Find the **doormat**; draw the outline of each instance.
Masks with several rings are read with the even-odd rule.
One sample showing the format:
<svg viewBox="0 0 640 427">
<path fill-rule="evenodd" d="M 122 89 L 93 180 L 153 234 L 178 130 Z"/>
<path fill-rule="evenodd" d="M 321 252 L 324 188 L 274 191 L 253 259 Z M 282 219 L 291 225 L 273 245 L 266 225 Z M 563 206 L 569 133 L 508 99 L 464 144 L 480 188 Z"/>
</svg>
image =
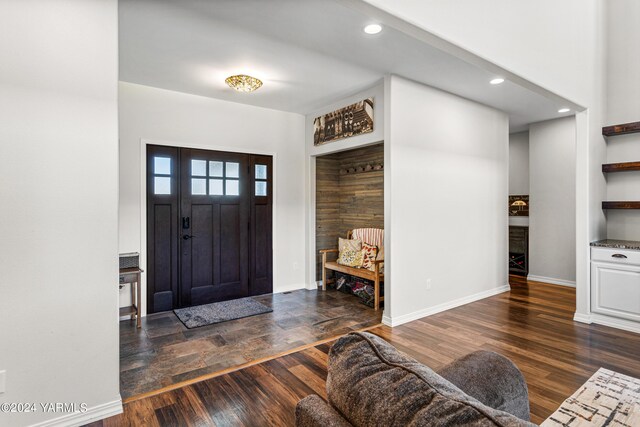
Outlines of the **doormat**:
<svg viewBox="0 0 640 427">
<path fill-rule="evenodd" d="M 559 409 L 540 425 L 544 427 L 575 427 L 610 426 L 625 427 L 640 426 L 640 380 L 635 378 L 602 368 L 600 368 L 589 380 L 561 405 Z"/>
<path fill-rule="evenodd" d="M 223 322 L 266 313 L 273 312 L 272 309 L 248 297 L 239 299 L 202 305 L 191 307 L 172 310 L 183 324 L 189 329 Z"/>
</svg>

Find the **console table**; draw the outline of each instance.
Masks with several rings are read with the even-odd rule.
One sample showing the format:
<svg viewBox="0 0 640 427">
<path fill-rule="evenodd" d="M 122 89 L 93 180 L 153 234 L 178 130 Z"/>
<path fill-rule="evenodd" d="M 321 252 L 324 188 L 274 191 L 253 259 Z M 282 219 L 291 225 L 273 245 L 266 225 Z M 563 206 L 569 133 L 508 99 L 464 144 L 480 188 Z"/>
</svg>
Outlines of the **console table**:
<svg viewBox="0 0 640 427">
<path fill-rule="evenodd" d="M 137 267 L 132 267 L 128 268 L 121 268 L 119 271 L 119 284 L 121 285 L 129 283 L 131 288 L 131 306 L 121 307 L 119 313 L 121 317 L 130 315 L 132 321 L 135 315 L 137 328 L 141 328 L 141 314 L 140 310 L 141 296 L 141 274 L 143 270 Z"/>
</svg>

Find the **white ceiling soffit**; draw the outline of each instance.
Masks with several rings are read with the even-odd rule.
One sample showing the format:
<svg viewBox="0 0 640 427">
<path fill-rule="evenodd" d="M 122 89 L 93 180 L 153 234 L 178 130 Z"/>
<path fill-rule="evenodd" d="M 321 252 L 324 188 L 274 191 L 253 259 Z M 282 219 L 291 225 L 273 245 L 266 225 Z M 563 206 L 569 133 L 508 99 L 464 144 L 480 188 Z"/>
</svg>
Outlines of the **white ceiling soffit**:
<svg viewBox="0 0 640 427">
<path fill-rule="evenodd" d="M 386 74 L 396 74 L 508 112 L 512 131 L 526 129 L 526 124 L 559 117 L 557 110 L 568 103 L 560 98 L 533 87 L 515 76 L 500 85 L 489 85 L 499 69 L 468 54 L 460 54 L 465 60 L 432 46 L 429 34 L 358 0 L 120 0 L 119 11 L 120 63 L 120 80 L 182 92 L 305 114 L 376 83 Z M 264 80 L 264 87 L 251 94 L 239 93 L 227 87 L 223 80 L 231 74 L 249 74 Z M 384 30 L 373 36 L 363 33 L 363 26 L 373 22 L 383 22 Z"/>
</svg>

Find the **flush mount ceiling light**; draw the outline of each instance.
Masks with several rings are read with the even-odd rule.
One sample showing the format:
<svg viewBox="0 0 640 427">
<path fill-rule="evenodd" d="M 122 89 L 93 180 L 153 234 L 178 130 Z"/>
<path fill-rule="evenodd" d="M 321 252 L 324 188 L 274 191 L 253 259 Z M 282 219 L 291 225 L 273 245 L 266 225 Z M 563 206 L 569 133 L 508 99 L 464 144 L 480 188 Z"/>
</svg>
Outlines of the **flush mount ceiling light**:
<svg viewBox="0 0 640 427">
<path fill-rule="evenodd" d="M 503 78 L 495 78 L 490 81 L 490 84 L 495 85 L 497 85 L 502 83 L 506 80 Z"/>
<path fill-rule="evenodd" d="M 572 111 L 568 108 L 562 108 L 558 110 L 558 113 L 566 113 Z"/>
<path fill-rule="evenodd" d="M 260 88 L 263 84 L 263 82 L 257 78 L 246 75 L 234 75 L 225 79 L 225 81 L 229 86 L 237 91 L 244 92 L 252 92 Z"/>
<path fill-rule="evenodd" d="M 366 34 L 368 34 L 372 35 L 380 33 L 382 30 L 382 26 L 378 24 L 370 24 L 366 26 L 365 26 L 363 30 Z"/>
</svg>

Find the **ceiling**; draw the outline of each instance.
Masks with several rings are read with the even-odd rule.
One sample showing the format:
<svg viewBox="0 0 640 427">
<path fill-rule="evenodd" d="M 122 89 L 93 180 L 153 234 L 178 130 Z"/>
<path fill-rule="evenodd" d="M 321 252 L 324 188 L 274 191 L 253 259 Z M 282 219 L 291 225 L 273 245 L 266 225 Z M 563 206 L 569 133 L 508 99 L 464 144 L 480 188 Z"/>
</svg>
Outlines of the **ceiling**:
<svg viewBox="0 0 640 427">
<path fill-rule="evenodd" d="M 525 130 L 526 124 L 559 117 L 559 101 L 544 96 L 510 81 L 495 86 L 488 83 L 496 75 L 388 26 L 378 35 L 367 35 L 361 30 L 365 25 L 374 22 L 365 12 L 353 9 L 341 0 L 120 0 L 119 12 L 120 62 L 120 80 L 145 85 L 275 109 L 305 114 L 378 83 L 388 73 L 399 75 L 505 111 L 509 114 L 511 131 Z M 231 74 L 248 74 L 264 80 L 264 87 L 253 93 L 240 93 L 230 89 L 223 80 Z"/>
</svg>

